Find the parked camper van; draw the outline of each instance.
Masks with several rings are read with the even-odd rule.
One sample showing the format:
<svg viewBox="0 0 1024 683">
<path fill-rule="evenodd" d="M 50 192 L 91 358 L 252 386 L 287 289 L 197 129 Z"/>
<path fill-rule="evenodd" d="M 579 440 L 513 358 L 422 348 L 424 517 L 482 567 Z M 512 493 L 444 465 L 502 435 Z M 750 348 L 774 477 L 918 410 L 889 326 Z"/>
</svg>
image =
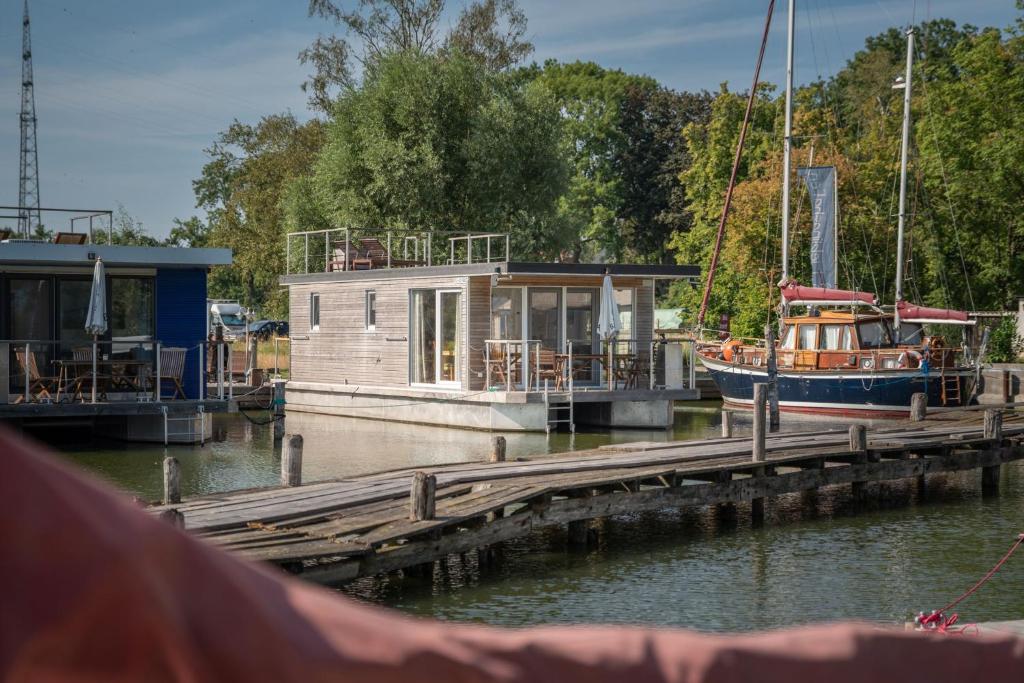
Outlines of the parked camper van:
<svg viewBox="0 0 1024 683">
<path fill-rule="evenodd" d="M 246 337 L 246 328 L 245 311 L 237 301 L 229 300 L 208 300 L 208 335 L 214 332 L 217 325 L 223 326 L 225 339 L 232 340 Z"/>
</svg>

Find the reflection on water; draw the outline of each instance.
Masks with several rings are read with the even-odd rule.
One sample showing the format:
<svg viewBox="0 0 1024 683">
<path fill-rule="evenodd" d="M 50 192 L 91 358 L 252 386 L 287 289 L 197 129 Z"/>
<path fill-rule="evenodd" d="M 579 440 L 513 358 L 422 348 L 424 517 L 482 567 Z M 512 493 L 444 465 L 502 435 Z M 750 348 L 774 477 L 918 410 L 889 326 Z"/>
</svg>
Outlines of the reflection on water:
<svg viewBox="0 0 1024 683">
<path fill-rule="evenodd" d="M 504 544 L 501 563 L 492 572 L 478 572 L 472 553 L 440 563 L 432 580 L 395 578 L 361 580 L 342 589 L 347 594 L 398 608 L 406 612 L 449 620 L 517 626 L 557 623 L 624 623 L 678 626 L 713 631 L 763 629 L 814 622 L 855 619 L 900 624 L 918 611 L 941 607 L 979 579 L 1001 557 L 1024 526 L 1020 503 L 1024 494 L 1024 465 L 1015 462 L 1003 475 L 1001 497 L 981 499 L 978 472 L 933 476 L 922 500 L 913 480 L 881 486 L 881 499 L 855 511 L 847 487 L 835 487 L 816 494 L 792 494 L 769 501 L 767 523 L 761 528 L 749 527 L 749 505 L 738 505 L 735 514 L 707 508 L 624 516 L 601 521 L 599 546 L 586 551 L 568 550 L 563 529 L 555 529 Z M 983 589 L 958 609 L 967 621 L 1018 619 L 1024 612 L 1024 558 L 1012 559 Z"/>
<path fill-rule="evenodd" d="M 1024 463 L 1003 467 L 1000 497 L 982 499 L 978 472 L 933 476 L 923 497 L 913 481 L 878 484 L 868 509 L 854 510 L 847 487 L 772 499 L 764 528 L 750 529 L 749 506 L 673 510 L 601 520 L 598 546 L 586 551 L 568 551 L 564 529 L 552 529 L 502 545 L 502 561 L 492 571 L 480 573 L 473 553 L 440 562 L 432 580 L 392 577 L 360 581 L 342 589 L 347 594 L 425 616 L 511 625 L 590 622 L 621 622 L 685 626 L 707 630 L 738 630 L 853 618 L 898 623 L 915 610 L 940 607 L 976 581 L 1004 553 L 1018 532 L 1024 531 Z M 66 453 L 69 458 L 148 500 L 160 496 L 162 456 L 172 454 L 182 463 L 184 495 L 277 483 L 281 464 L 268 426 L 254 425 L 238 414 L 215 417 L 216 440 L 200 448 L 97 444 Z M 303 480 L 313 481 L 410 466 L 486 459 L 492 434 L 344 418 L 291 414 L 287 429 L 305 436 Z M 721 419 L 715 410 L 678 412 L 673 431 L 506 435 L 510 457 L 595 447 L 615 442 L 705 438 L 718 435 Z M 1019 618 L 1024 614 L 1024 555 L 1012 559 L 961 611 L 970 621 Z M 821 429 L 823 424 L 800 424 L 783 415 L 785 429 Z M 749 423 L 739 419 L 736 434 L 749 434 Z"/>
<path fill-rule="evenodd" d="M 214 440 L 204 446 L 172 446 L 111 443 L 98 443 L 61 447 L 72 460 L 109 479 L 122 488 L 151 501 L 162 493 L 162 460 L 165 454 L 178 458 L 182 468 L 182 492 L 184 496 L 277 484 L 280 476 L 280 445 L 273 444 L 271 428 L 237 415 L 214 415 Z M 303 482 L 333 479 L 407 467 L 485 460 L 490 452 L 493 433 L 302 413 L 290 413 L 287 418 L 287 431 L 303 435 Z M 720 416 L 713 410 L 678 412 L 674 430 L 628 430 L 546 434 L 540 433 L 506 433 L 508 458 L 590 448 L 611 443 L 701 438 L 715 434 L 720 428 Z"/>
</svg>

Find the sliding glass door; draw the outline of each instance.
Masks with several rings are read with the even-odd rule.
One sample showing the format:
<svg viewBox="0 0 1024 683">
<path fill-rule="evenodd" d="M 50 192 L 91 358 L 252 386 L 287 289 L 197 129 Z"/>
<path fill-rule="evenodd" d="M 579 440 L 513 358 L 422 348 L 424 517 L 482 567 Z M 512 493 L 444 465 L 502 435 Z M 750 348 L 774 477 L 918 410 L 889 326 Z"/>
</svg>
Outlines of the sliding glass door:
<svg viewBox="0 0 1024 683">
<path fill-rule="evenodd" d="M 459 313 L 461 292 L 457 290 L 430 290 L 412 290 L 410 301 L 410 380 L 411 384 L 436 385 L 457 385 L 461 379 L 459 367 L 460 347 L 460 330 Z"/>
<path fill-rule="evenodd" d="M 591 383 L 597 381 L 597 362 L 591 357 L 596 353 L 600 353 L 596 330 L 599 313 L 600 290 L 576 288 L 566 290 L 566 339 L 572 342 L 573 356 L 581 358 L 578 362 L 574 361 L 575 380 L 584 383 Z"/>
<path fill-rule="evenodd" d="M 528 326 L 528 340 L 538 340 L 542 349 L 548 349 L 562 352 L 562 312 L 561 308 L 562 288 L 536 288 L 532 287 L 527 290 L 529 311 Z"/>
</svg>

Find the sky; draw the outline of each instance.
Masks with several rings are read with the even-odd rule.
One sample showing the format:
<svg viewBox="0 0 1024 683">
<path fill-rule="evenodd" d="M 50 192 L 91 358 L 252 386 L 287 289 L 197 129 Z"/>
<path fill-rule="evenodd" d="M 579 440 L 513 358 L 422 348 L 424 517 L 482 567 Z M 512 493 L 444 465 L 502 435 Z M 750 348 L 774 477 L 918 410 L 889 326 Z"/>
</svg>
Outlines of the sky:
<svg viewBox="0 0 1024 683">
<path fill-rule="evenodd" d="M 303 120 L 311 116 L 299 87 L 307 72 L 296 55 L 320 33 L 332 31 L 323 20 L 307 17 L 307 0 L 175 0 L 30 0 L 42 207 L 110 209 L 122 206 L 154 236 L 165 237 L 175 219 L 198 215 L 191 184 L 205 161 L 204 150 L 234 119 L 255 123 L 262 115 L 290 111 Z M 724 81 L 740 91 L 749 87 L 768 1 L 762 0 L 519 0 L 529 19 L 529 39 L 536 45 L 534 59 L 587 60 L 609 67 L 652 76 L 668 87 L 683 90 L 717 89 Z M 797 2 L 795 79 L 799 84 L 836 72 L 863 44 L 865 38 L 892 27 L 939 16 L 978 26 L 1008 27 L 1020 15 L 1013 0 L 801 0 Z M 20 75 L 22 0 L 0 0 L 0 161 L 0 206 L 18 203 Z M 784 79 L 786 0 L 778 0 L 762 78 L 777 83 Z M 66 218 L 44 218 L 52 228 L 66 229 Z M 449 0 L 450 17 L 463 3 Z"/>
</svg>

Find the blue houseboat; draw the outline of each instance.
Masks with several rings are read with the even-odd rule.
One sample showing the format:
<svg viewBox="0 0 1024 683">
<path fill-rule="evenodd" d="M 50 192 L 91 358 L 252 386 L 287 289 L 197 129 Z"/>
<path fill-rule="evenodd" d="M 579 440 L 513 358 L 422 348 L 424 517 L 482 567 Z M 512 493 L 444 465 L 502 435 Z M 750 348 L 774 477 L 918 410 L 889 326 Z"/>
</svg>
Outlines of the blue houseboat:
<svg viewBox="0 0 1024 683">
<path fill-rule="evenodd" d="M 226 401 L 206 397 L 207 329 L 207 274 L 210 266 L 231 264 L 231 250 L 125 246 L 85 243 L 83 239 L 47 241 L 14 239 L 0 241 L 0 282 L 4 304 L 0 309 L 0 359 L 8 379 L 0 385 L 0 419 L 30 428 L 34 425 L 87 424 L 97 433 L 130 440 L 192 442 L 208 438 L 212 427 L 205 413 L 226 409 Z M 107 327 L 104 334 L 93 336 L 85 330 L 97 259 L 104 262 Z"/>
</svg>

